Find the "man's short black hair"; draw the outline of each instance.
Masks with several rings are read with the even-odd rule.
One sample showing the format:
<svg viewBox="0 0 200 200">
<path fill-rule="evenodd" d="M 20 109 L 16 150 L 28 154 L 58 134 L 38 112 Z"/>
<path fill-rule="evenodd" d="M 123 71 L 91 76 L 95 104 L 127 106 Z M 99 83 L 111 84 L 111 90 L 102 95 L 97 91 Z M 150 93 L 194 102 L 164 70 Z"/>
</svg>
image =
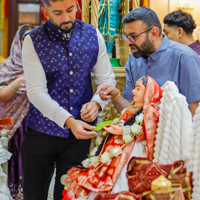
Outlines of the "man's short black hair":
<svg viewBox="0 0 200 200">
<path fill-rule="evenodd" d="M 48 6 L 50 6 L 50 3 L 48 2 L 52 1 L 53 2 L 62 1 L 64 0 L 43 0 L 43 3 Z"/>
<path fill-rule="evenodd" d="M 157 27 L 159 30 L 161 36 L 162 33 L 162 29 L 161 24 L 157 15 L 154 11 L 148 8 L 143 6 L 135 9 L 129 12 L 123 19 L 123 23 L 129 23 L 139 20 L 146 24 L 148 30 L 150 28 Z"/>
<path fill-rule="evenodd" d="M 188 34 L 192 34 L 193 31 L 196 27 L 195 21 L 194 20 L 190 14 L 186 12 L 181 11 L 183 10 L 179 10 L 168 14 L 169 15 L 166 15 L 163 21 L 164 21 L 164 24 L 166 24 L 171 27 L 174 26 L 181 27 L 187 35 Z"/>
</svg>

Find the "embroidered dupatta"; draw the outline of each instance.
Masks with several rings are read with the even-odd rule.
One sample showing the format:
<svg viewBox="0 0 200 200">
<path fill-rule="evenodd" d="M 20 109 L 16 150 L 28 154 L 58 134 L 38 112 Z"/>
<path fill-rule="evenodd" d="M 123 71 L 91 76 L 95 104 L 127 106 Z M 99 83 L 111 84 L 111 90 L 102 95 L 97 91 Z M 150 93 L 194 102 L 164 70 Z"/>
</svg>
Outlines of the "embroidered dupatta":
<svg viewBox="0 0 200 200">
<path fill-rule="evenodd" d="M 13 116 L 14 124 L 10 126 L 6 126 L 2 129 L 6 129 L 10 130 L 10 132 L 8 138 L 12 138 L 15 132 L 19 127 L 22 121 L 25 117 L 28 111 L 29 107 L 29 101 L 26 94 L 25 93 L 20 91 L 16 91 L 14 95 L 10 100 L 6 102 L 1 102 L 0 100 L 0 119 L 8 118 Z M 15 79 L 23 74 L 22 59 L 22 55 L 21 42 L 19 37 L 19 33 L 20 29 L 19 29 L 16 34 L 12 44 L 10 52 L 10 56 L 1 63 L 0 70 L 0 89 L 10 84 Z"/>
<path fill-rule="evenodd" d="M 160 100 L 162 96 L 162 92 L 163 92 L 159 85 L 157 84 L 155 80 L 148 76 L 147 77 L 147 82 L 145 90 L 143 105 L 144 121 L 144 131 L 147 144 L 148 154 L 148 159 L 153 162 L 154 145 L 156 132 L 158 120 L 159 120 L 159 114 L 157 105 L 154 103 L 158 103 Z"/>
</svg>

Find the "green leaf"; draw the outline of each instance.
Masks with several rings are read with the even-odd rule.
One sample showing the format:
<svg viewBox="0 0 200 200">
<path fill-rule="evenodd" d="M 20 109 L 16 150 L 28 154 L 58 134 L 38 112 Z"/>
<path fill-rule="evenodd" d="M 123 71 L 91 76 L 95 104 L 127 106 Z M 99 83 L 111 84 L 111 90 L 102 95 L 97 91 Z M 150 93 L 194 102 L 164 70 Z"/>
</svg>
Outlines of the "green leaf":
<svg viewBox="0 0 200 200">
<path fill-rule="evenodd" d="M 98 124 L 94 130 L 91 131 L 94 131 L 101 130 L 103 127 L 108 126 L 115 124 L 119 123 L 117 122 L 119 121 L 112 121 L 108 120 L 110 121 L 105 121 Z"/>
</svg>

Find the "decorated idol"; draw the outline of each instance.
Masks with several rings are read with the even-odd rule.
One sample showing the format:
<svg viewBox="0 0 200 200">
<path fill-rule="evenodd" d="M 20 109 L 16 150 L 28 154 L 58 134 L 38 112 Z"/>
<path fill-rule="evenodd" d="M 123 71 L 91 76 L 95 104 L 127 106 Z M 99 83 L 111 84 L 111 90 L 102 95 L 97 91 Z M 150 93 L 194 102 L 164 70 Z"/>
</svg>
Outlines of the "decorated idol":
<svg viewBox="0 0 200 200">
<path fill-rule="evenodd" d="M 141 157 L 148 158 L 149 161 L 153 162 L 154 145 L 158 119 L 159 119 L 159 114 L 157 105 L 162 97 L 162 90 L 156 82 L 150 77 L 146 76 L 141 78 L 137 81 L 136 86 L 133 90 L 133 101 L 130 107 L 122 111 L 120 118 L 109 122 L 103 122 L 103 125 L 108 126 L 103 128 L 106 132 L 106 134 L 102 134 L 102 136 L 97 138 L 96 142 L 96 146 L 92 151 L 87 159 L 82 162 L 84 168 L 80 169 L 75 167 L 71 168 L 67 173 L 68 176 L 65 180 L 65 188 L 63 192 L 64 200 L 71 199 L 75 197 L 89 199 L 94 199 L 98 193 L 109 193 L 107 192 L 115 193 L 128 190 L 128 185 L 125 173 L 126 173 L 127 164 L 131 157 Z"/>
</svg>

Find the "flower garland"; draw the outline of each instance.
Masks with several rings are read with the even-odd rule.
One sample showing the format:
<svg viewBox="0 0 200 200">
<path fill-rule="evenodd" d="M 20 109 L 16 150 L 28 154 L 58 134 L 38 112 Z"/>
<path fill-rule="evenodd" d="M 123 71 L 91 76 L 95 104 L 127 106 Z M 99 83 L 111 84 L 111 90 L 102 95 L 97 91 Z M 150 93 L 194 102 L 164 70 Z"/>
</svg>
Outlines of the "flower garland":
<svg viewBox="0 0 200 200">
<path fill-rule="evenodd" d="M 105 132 L 99 137 L 98 136 L 95 142 L 96 146 L 91 152 L 87 159 L 86 158 L 83 162 L 82 160 L 82 164 L 85 168 L 89 168 L 97 162 L 100 161 L 101 163 L 100 167 L 104 164 L 109 163 L 113 157 L 118 157 L 122 152 L 123 147 L 129 143 L 133 140 L 135 136 L 139 134 L 142 128 L 144 115 L 143 112 L 136 116 L 136 120 L 135 121 L 130 127 L 130 134 L 124 135 L 123 136 L 124 145 L 121 147 L 117 147 L 113 148 L 112 152 L 108 153 L 109 152 L 104 152 L 102 155 L 101 152 L 99 156 L 95 156 L 95 154 L 99 146 L 103 140 L 103 139 Z"/>
<path fill-rule="evenodd" d="M 142 128 L 144 115 L 143 112 L 141 113 L 140 114 L 136 116 L 136 119 L 134 123 L 132 123 L 134 124 L 130 126 L 130 133 L 132 134 L 128 135 L 123 135 L 123 139 L 125 143 L 126 144 L 130 142 L 134 139 L 135 136 L 139 134 Z"/>
</svg>

